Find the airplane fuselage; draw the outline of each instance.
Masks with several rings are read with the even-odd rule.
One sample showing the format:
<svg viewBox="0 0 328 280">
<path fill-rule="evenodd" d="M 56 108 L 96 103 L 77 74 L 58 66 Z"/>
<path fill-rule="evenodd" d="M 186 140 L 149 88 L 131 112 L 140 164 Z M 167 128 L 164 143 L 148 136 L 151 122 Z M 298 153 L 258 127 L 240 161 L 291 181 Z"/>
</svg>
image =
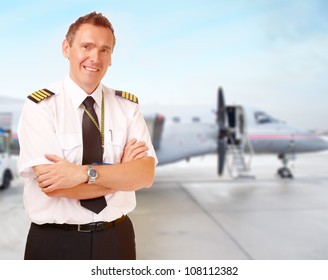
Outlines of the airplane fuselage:
<svg viewBox="0 0 328 280">
<path fill-rule="evenodd" d="M 302 153 L 317 152 L 328 148 L 328 144 L 322 139 L 315 135 L 308 133 L 302 133 L 298 132 L 292 133 L 277 133 L 275 134 L 271 132 L 253 132 L 247 135 L 247 137 L 253 147 L 254 153 L 259 154 L 271 154 L 291 154 Z"/>
<path fill-rule="evenodd" d="M 247 116 L 248 123 L 245 127 L 243 135 L 246 137 L 243 141 L 247 141 L 251 144 L 243 143 L 246 152 L 252 152 L 258 154 L 292 155 L 302 153 L 316 152 L 328 149 L 328 143 L 320 137 L 307 131 L 292 127 L 285 123 L 276 120 L 259 123 L 252 121 L 252 115 Z M 156 150 L 159 161 L 159 165 L 167 164 L 181 160 L 188 160 L 192 157 L 208 154 L 217 153 L 218 128 L 216 124 L 198 122 L 182 123 L 176 123 L 166 123 L 163 128 L 160 147 Z"/>
<path fill-rule="evenodd" d="M 159 165 L 166 164 L 189 158 L 206 154 L 215 153 L 217 148 L 216 142 L 217 134 L 217 129 L 215 125 L 200 123 L 174 123 L 164 127 L 160 147 L 156 150 L 156 154 L 159 160 Z"/>
</svg>

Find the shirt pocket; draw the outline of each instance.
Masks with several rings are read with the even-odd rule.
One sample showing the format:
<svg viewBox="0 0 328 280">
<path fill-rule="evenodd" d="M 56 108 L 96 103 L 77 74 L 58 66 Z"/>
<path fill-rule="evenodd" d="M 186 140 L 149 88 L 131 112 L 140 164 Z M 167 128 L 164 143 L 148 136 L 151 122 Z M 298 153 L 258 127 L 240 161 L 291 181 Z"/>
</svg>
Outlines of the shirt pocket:
<svg viewBox="0 0 328 280">
<path fill-rule="evenodd" d="M 57 136 L 59 140 L 61 149 L 62 149 L 63 157 L 67 160 L 74 163 L 80 163 L 80 162 L 82 158 L 82 142 L 81 135 L 79 134 L 66 134 L 64 135 L 59 135 Z"/>
<path fill-rule="evenodd" d="M 104 161 L 105 163 L 116 164 L 121 162 L 121 159 L 126 142 L 126 132 L 122 131 L 109 130 L 105 135 L 105 152 Z"/>
</svg>

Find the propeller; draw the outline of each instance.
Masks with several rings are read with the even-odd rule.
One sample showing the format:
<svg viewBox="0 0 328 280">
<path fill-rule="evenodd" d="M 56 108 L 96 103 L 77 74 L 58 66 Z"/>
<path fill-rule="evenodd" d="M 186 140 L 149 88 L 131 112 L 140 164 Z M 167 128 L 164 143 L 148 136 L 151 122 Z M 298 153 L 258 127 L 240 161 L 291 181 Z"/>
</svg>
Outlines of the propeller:
<svg viewBox="0 0 328 280">
<path fill-rule="evenodd" d="M 227 147 L 227 138 L 229 131 L 229 130 L 226 125 L 226 108 L 224 98 L 223 90 L 220 86 L 218 90 L 217 101 L 217 117 L 216 121 L 218 126 L 218 140 L 217 144 L 218 164 L 218 175 L 220 176 L 223 174 L 225 162 Z"/>
</svg>

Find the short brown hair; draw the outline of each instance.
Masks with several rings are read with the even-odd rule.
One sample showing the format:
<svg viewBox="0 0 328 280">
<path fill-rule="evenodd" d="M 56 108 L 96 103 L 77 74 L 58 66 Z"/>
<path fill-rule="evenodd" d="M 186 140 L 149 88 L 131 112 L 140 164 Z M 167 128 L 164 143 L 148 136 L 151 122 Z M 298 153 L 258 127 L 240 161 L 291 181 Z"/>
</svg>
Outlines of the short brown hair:
<svg viewBox="0 0 328 280">
<path fill-rule="evenodd" d="M 107 28 L 108 28 L 112 31 L 114 38 L 114 45 L 115 47 L 116 40 L 114 32 L 114 30 L 110 21 L 104 16 L 100 13 L 93 12 L 88 14 L 87 14 L 78 18 L 75 22 L 71 24 L 65 36 L 71 47 L 75 37 L 75 35 L 77 31 L 82 24 L 92 24 L 96 26 L 101 26 Z"/>
</svg>

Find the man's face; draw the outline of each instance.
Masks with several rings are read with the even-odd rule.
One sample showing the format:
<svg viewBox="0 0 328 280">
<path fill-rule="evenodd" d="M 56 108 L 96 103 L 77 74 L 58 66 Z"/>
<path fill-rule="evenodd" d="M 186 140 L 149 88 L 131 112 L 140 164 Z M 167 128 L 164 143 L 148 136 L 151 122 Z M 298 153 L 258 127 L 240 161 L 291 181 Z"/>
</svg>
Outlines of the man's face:
<svg viewBox="0 0 328 280">
<path fill-rule="evenodd" d="M 79 27 L 76 33 L 71 47 L 66 39 L 63 43 L 62 48 L 64 56 L 68 58 L 70 63 L 70 76 L 74 82 L 82 88 L 86 93 L 92 93 L 97 87 L 106 73 L 108 68 L 111 64 L 111 56 L 114 45 L 114 37 L 110 29 L 103 27 L 90 24 L 84 24 Z"/>
</svg>

